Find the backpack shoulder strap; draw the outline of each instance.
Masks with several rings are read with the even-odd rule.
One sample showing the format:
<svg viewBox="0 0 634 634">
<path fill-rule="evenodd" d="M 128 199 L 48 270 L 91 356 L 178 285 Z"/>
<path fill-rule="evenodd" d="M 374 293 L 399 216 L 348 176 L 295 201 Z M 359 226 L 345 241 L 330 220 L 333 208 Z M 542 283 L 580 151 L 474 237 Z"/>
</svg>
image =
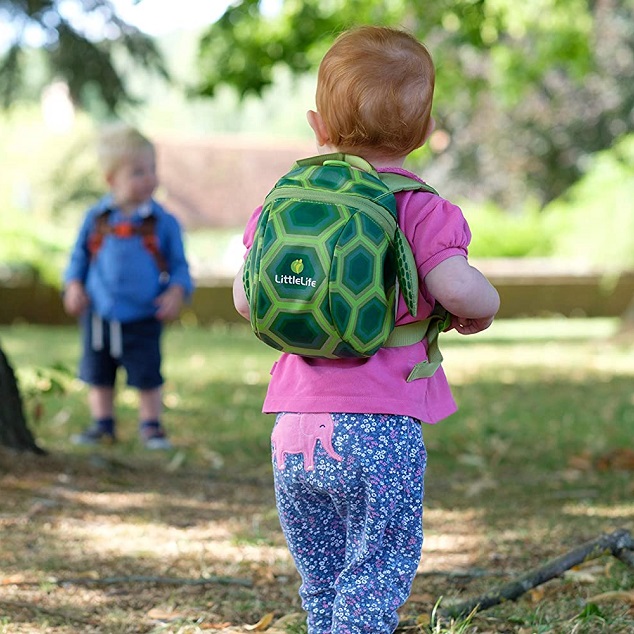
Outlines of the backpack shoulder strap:
<svg viewBox="0 0 634 634">
<path fill-rule="evenodd" d="M 440 195 L 433 187 L 428 184 L 404 175 L 391 172 L 381 172 L 379 176 L 384 183 L 385 183 L 392 193 L 396 193 L 404 191 L 425 191 L 436 195 Z"/>
<path fill-rule="evenodd" d="M 159 269 L 162 281 L 169 279 L 169 267 L 166 259 L 159 247 L 159 241 L 156 232 L 156 225 L 157 221 L 156 217 L 153 213 L 143 218 L 139 228 L 139 234 L 147 251 L 152 255 Z"/>
<path fill-rule="evenodd" d="M 441 365 L 443 358 L 438 345 L 438 335 L 448 328 L 451 322 L 451 315 L 438 303 L 431 315 L 421 322 L 415 322 L 402 326 L 396 326 L 385 347 L 398 347 L 411 345 L 425 339 L 427 340 L 428 354 L 428 359 L 415 365 L 407 379 L 408 383 L 417 379 L 431 377 Z M 435 195 L 440 195 L 433 187 L 416 179 L 400 174 L 388 172 L 381 172 L 380 177 L 393 194 L 405 191 L 425 191 Z"/>
<path fill-rule="evenodd" d="M 143 244 L 146 249 L 153 257 L 159 269 L 162 281 L 168 279 L 169 273 L 169 267 L 165 257 L 159 248 L 159 242 L 156 233 L 156 217 L 153 213 L 141 219 L 143 220 L 135 233 L 141 237 Z M 111 208 L 107 208 L 95 217 L 93 229 L 88 238 L 88 250 L 92 259 L 95 258 L 102 246 L 105 236 L 112 232 L 108 224 L 108 220 L 112 212 Z"/>
<path fill-rule="evenodd" d="M 395 235 L 395 245 L 398 253 L 397 266 L 399 282 L 404 299 L 411 315 L 415 317 L 417 310 L 418 290 L 417 269 L 412 251 L 406 238 L 398 226 Z M 388 188 L 389 192 L 381 196 L 386 196 L 405 191 L 426 191 L 438 196 L 437 191 L 429 185 L 419 180 L 405 175 L 392 172 L 380 172 L 379 177 Z"/>
<path fill-rule="evenodd" d="M 293 167 L 303 167 L 316 165 L 318 166 L 332 164 L 345 164 L 350 166 L 372 174 L 378 178 L 381 178 L 372 165 L 364 159 L 356 155 L 341 153 L 329 153 L 331 154 L 318 155 L 298 160 Z"/>
<path fill-rule="evenodd" d="M 108 233 L 108 220 L 112 212 L 111 208 L 107 208 L 95 216 L 92 231 L 88 237 L 87 245 L 91 258 L 94 259 L 102 246 L 105 235 Z"/>
</svg>

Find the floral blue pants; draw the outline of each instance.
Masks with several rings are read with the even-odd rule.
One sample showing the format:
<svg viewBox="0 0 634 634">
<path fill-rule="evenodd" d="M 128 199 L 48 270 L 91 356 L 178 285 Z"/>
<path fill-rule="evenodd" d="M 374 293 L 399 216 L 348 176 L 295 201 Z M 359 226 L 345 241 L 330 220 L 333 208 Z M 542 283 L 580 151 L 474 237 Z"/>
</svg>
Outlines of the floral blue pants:
<svg viewBox="0 0 634 634">
<path fill-rule="evenodd" d="M 308 616 L 308 634 L 392 633 L 398 625 L 397 609 L 407 600 L 420 559 L 423 539 L 422 508 L 426 455 L 420 422 L 408 417 L 360 414 L 279 414 L 272 437 L 275 490 L 281 526 L 302 581 L 299 593 Z"/>
</svg>

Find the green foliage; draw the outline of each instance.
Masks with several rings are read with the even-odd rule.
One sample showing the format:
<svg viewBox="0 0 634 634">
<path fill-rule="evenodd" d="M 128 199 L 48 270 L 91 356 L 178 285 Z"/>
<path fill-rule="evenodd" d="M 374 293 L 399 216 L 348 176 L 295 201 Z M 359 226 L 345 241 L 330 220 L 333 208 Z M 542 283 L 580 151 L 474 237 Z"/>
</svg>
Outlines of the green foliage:
<svg viewBox="0 0 634 634">
<path fill-rule="evenodd" d="M 61 135 L 47 127 L 37 108 L 24 106 L 0 119 L 0 145 L 4 151 L 0 156 L 0 206 L 3 210 L 0 216 L 0 260 L 3 265 L 9 265 L 8 276 L 27 265 L 49 284 L 58 285 L 83 212 L 102 189 L 101 178 L 96 169 L 93 148 L 93 125 L 87 117 L 78 115 L 72 133 Z"/>
<path fill-rule="evenodd" d="M 24 40 L 24 31 L 35 30 L 40 34 L 42 47 L 46 53 L 44 57 L 46 80 L 62 78 L 68 84 L 72 98 L 86 107 L 90 105 L 92 92 L 108 111 L 114 111 L 121 105 L 134 103 L 135 97 L 125 84 L 129 65 L 141 65 L 167 77 L 167 72 L 163 60 L 151 38 L 119 18 L 114 3 L 109 0 L 80 0 L 78 13 L 66 10 L 64 0 L 31 0 L 26 3 L 19 0 L 5 0 L 0 6 L 0 17 L 15 27 L 13 36 L 6 50 L 0 50 L 0 99 L 3 107 L 7 108 L 16 102 L 24 87 L 24 74 L 30 59 L 28 43 Z M 117 55 L 123 56 L 122 63 L 114 62 Z"/>
<path fill-rule="evenodd" d="M 28 410 L 32 413 L 33 421 L 37 426 L 41 421 L 43 410 L 43 402 L 52 397 L 62 399 L 72 391 L 75 380 L 75 371 L 73 366 L 68 366 L 57 361 L 48 366 L 32 366 L 20 372 L 19 390 L 24 403 L 28 403 Z"/>
<path fill-rule="evenodd" d="M 470 251 L 471 256 L 482 258 L 503 257 L 554 257 L 562 259 L 572 259 L 595 266 L 608 273 L 616 273 L 634 267 L 634 216 L 631 202 L 634 198 L 634 135 L 629 135 L 609 150 L 598 153 L 589 159 L 586 174 L 562 196 L 542 209 L 535 203 L 526 205 L 521 213 L 509 213 L 492 204 L 479 205 L 464 201 L 463 207 L 473 235 Z"/>
<path fill-rule="evenodd" d="M 525 93 L 528 86 L 538 84 L 542 78 L 556 69 L 563 70 L 580 83 L 592 68 L 593 62 L 591 46 L 593 19 L 586 0 L 570 0 L 566 2 L 542 0 L 518 4 L 500 0 L 487 2 L 487 7 L 503 32 L 496 33 L 491 51 L 494 85 L 511 105 L 516 105 Z"/>
<path fill-rule="evenodd" d="M 550 230 L 550 226 L 545 215 L 540 213 L 536 206 L 525 209 L 523 213 L 510 214 L 493 205 L 486 205 L 470 209 L 467 202 L 465 209 L 465 215 L 469 223 L 473 236 L 469 250 L 470 256 L 478 258 L 509 257 L 546 257 L 554 255 L 555 239 Z"/>
<path fill-rule="evenodd" d="M 421 4 L 397 0 L 391 2 L 360 0 L 321 0 L 283 0 L 280 15 L 272 17 L 263 14 L 258 0 L 241 0 L 230 5 L 220 20 L 211 26 L 200 42 L 200 67 L 203 78 L 200 89 L 204 94 L 213 94 L 219 84 L 231 85 L 242 95 L 252 92 L 260 95 L 264 88 L 271 85 L 272 69 L 282 63 L 297 74 L 315 68 L 324 52 L 337 34 L 349 27 L 362 24 L 376 24 L 409 28 L 432 46 L 439 61 L 439 84 L 445 100 L 451 100 L 457 91 L 483 86 L 482 77 L 472 65 L 485 52 L 492 51 L 491 79 L 496 86 L 519 98 L 530 84 L 538 80 L 556 64 L 580 79 L 592 65 L 590 38 L 592 30 L 592 14 L 586 0 L 567 2 L 547 0 L 519 5 L 509 0 L 456 0 Z"/>
<path fill-rule="evenodd" d="M 617 272 L 626 268 L 634 267 L 634 215 L 632 205 L 634 198 L 634 134 L 625 138 L 612 149 L 593 156 L 586 175 L 559 200 L 553 202 L 545 210 L 545 214 L 562 228 L 555 237 L 556 253 L 570 257 L 581 257 L 609 271 Z"/>
<path fill-rule="evenodd" d="M 212 95 L 220 84 L 233 86 L 242 96 L 251 93 L 262 94 L 264 88 L 272 84 L 272 71 L 277 64 L 284 64 L 296 75 L 316 68 L 323 54 L 339 32 L 357 24 L 398 25 L 408 17 L 426 31 L 441 24 L 444 16 L 462 14 L 468 27 L 456 34 L 461 39 L 472 40 L 480 25 L 482 16 L 478 8 L 482 3 L 463 0 L 457 4 L 444 2 L 425 7 L 425 22 L 420 21 L 422 10 L 402 0 L 384 2 L 361 0 L 306 0 L 302 2 L 287 0 L 283 2 L 280 15 L 272 18 L 262 14 L 259 0 L 242 0 L 230 5 L 222 17 L 210 27 L 200 42 L 200 64 L 202 79 L 199 89 L 202 94 Z"/>
<path fill-rule="evenodd" d="M 598 605 L 594 603 L 587 603 L 577 618 L 581 621 L 585 621 L 586 622 L 596 618 L 603 620 L 603 615 Z"/>
<path fill-rule="evenodd" d="M 257 2 L 249 1 L 236 6 L 230 6 L 212 31 L 208 32 L 201 40 L 201 49 L 205 52 L 199 56 L 204 79 L 200 89 L 201 94 L 209 96 L 213 95 L 218 84 L 223 83 L 240 87 L 239 91 L 242 96 L 252 93 L 260 94 L 264 86 L 270 85 L 273 80 L 273 67 L 284 53 L 284 49 L 274 28 L 267 22 L 262 23 L 256 11 Z M 310 67 L 305 54 L 299 53 L 293 56 L 293 64 L 299 72 L 306 72 Z M 234 31 L 233 24 L 240 25 Z"/>
<path fill-rule="evenodd" d="M 456 619 L 451 619 L 449 623 L 445 623 L 443 619 L 438 618 L 438 610 L 442 607 L 443 597 L 440 597 L 434 606 L 431 614 L 429 634 L 469 634 L 473 627 L 472 622 L 477 610 L 475 609 L 464 618 Z"/>
<path fill-rule="evenodd" d="M 79 221 L 79 213 L 85 206 L 86 202 L 103 190 L 103 181 L 96 168 L 96 158 L 94 148 L 95 125 L 86 115 L 79 113 L 75 117 L 72 129 L 60 131 L 50 128 L 38 107 L 22 105 L 0 119 L 0 145 L 3 149 L 0 159 L 0 204 L 5 211 L 3 215 L 13 215 L 45 221 L 54 217 L 75 223 Z"/>
<path fill-rule="evenodd" d="M 279 16 L 264 16 L 258 0 L 244 0 L 233 3 L 218 22 L 211 26 L 201 40 L 199 62 L 201 77 L 198 93 L 213 96 L 221 85 L 233 87 L 240 95 L 262 94 L 273 85 L 274 69 L 284 66 L 297 75 L 316 68 L 326 49 L 341 30 L 360 23 L 405 26 L 428 44 L 437 63 L 436 108 L 437 129 L 450 140 L 442 154 L 442 167 L 431 166 L 432 182 L 450 182 L 444 193 L 451 198 L 477 190 L 480 197 L 512 210 L 522 209 L 526 197 L 536 198 L 541 206 L 558 197 L 583 174 L 586 156 L 609 147 L 619 138 L 633 129 L 630 115 L 634 106 L 634 60 L 631 49 L 634 33 L 634 5 L 628 0 L 617 0 L 612 3 L 592 3 L 587 0 L 541 0 L 519 4 L 510 0 L 466 0 L 413 3 L 402 0 L 327 0 L 283 0 Z"/>
<path fill-rule="evenodd" d="M 2 215 L 0 219 L 0 252 L 1 256 L 0 269 L 0 283 L 15 284 L 16 278 L 37 276 L 45 282 L 57 287 L 61 286 L 61 272 L 65 266 L 72 243 L 71 234 L 53 223 L 40 221 L 34 224 L 32 217 L 18 218 Z"/>
</svg>

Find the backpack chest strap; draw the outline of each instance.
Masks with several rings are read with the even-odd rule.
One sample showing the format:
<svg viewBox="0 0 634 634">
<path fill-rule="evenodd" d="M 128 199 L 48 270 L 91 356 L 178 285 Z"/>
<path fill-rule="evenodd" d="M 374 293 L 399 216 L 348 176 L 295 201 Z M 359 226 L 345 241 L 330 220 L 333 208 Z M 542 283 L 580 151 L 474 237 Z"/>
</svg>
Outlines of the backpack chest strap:
<svg viewBox="0 0 634 634">
<path fill-rule="evenodd" d="M 438 335 L 448 327 L 451 317 L 447 311 L 438 309 L 433 312 L 427 319 L 400 326 L 396 326 L 383 347 L 403 347 L 415 344 L 425 339 L 427 340 L 427 353 L 428 359 L 416 364 L 407 378 L 407 382 L 422 378 L 430 378 L 437 370 L 443 361 L 438 342 Z"/>
<path fill-rule="evenodd" d="M 169 280 L 169 269 L 167 261 L 159 248 L 159 242 L 156 233 L 156 217 L 152 215 L 143 218 L 139 225 L 129 221 L 124 221 L 113 225 L 107 222 L 112 211 L 108 209 L 96 218 L 94 231 L 88 240 L 88 248 L 92 258 L 94 259 L 102 246 L 104 237 L 108 235 L 125 239 L 136 236 L 140 236 L 146 250 L 152 255 L 160 272 L 163 283 Z"/>
</svg>

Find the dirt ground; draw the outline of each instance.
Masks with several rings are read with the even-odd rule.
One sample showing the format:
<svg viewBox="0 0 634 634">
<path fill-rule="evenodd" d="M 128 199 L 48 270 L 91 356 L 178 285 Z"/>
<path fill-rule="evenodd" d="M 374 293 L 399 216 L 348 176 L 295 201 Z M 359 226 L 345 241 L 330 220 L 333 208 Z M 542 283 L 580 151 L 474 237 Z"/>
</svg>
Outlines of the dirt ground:
<svg viewBox="0 0 634 634">
<path fill-rule="evenodd" d="M 299 580 L 286 549 L 276 516 L 269 468 L 234 471 L 230 465 L 189 465 L 180 453 L 169 457 L 124 457 L 112 451 L 39 457 L 0 450 L 0 633 L 117 633 L 235 631 L 301 632 L 303 618 L 297 594 Z M 434 479 L 433 469 L 428 473 L 425 517 L 426 535 L 423 560 L 410 599 L 400 612 L 404 630 L 422 631 L 438 598 L 464 598 L 477 595 L 600 533 L 606 527 L 605 518 L 583 518 L 583 525 L 558 526 L 557 517 L 563 503 L 574 504 L 575 494 L 549 497 L 550 503 L 538 514 L 529 501 L 536 491 L 507 479 L 502 507 L 491 503 L 496 495 L 496 483 Z M 612 630 L 599 620 L 574 621 L 588 596 L 597 595 L 617 575 L 632 575 L 611 557 L 592 560 L 563 579 L 554 580 L 526 594 L 521 601 L 477 616 L 468 632 L 531 634 L 535 632 L 634 632 L 634 598 L 601 606 L 602 614 L 611 613 Z M 611 505 L 613 528 L 623 524 L 618 505 Z M 515 496 L 515 505 L 510 509 L 507 502 Z M 623 484 L 631 487 L 631 481 L 624 475 Z"/>
</svg>

